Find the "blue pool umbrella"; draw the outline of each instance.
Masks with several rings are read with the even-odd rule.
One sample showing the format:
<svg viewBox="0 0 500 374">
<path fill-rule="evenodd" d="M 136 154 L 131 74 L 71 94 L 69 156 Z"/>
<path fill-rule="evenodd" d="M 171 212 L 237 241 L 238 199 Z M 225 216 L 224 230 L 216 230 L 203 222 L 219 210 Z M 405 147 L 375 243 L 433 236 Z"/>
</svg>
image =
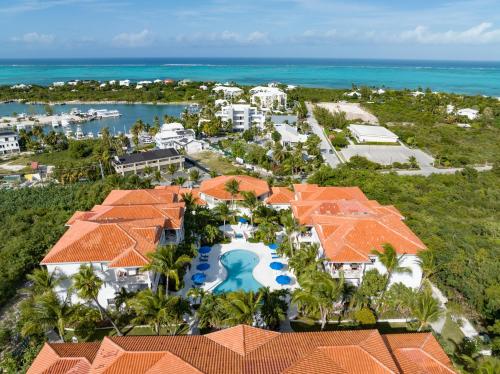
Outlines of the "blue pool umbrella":
<svg viewBox="0 0 500 374">
<path fill-rule="evenodd" d="M 283 269 L 285 265 L 283 263 L 279 262 L 271 262 L 270 264 L 270 268 L 274 270 L 279 270 Z"/>
<path fill-rule="evenodd" d="M 196 269 L 200 271 L 205 271 L 209 269 L 210 267 L 211 266 L 207 263 L 202 263 L 198 265 L 197 265 Z"/>
<path fill-rule="evenodd" d="M 199 284 L 204 282 L 206 278 L 206 275 L 203 273 L 195 273 L 191 278 L 193 282 Z"/>
<path fill-rule="evenodd" d="M 291 280 L 292 279 L 288 276 L 284 275 L 280 275 L 276 277 L 276 279 L 277 283 L 281 285 L 285 285 L 290 284 Z"/>
<path fill-rule="evenodd" d="M 272 243 L 267 246 L 272 250 L 276 250 L 278 247 L 279 246 L 275 243 Z"/>
<path fill-rule="evenodd" d="M 211 247 L 209 246 L 203 246 L 199 249 L 199 253 L 202 254 L 207 254 L 211 251 Z"/>
<path fill-rule="evenodd" d="M 238 222 L 243 223 L 247 223 L 248 222 L 245 218 L 241 217 L 238 219 Z"/>
</svg>

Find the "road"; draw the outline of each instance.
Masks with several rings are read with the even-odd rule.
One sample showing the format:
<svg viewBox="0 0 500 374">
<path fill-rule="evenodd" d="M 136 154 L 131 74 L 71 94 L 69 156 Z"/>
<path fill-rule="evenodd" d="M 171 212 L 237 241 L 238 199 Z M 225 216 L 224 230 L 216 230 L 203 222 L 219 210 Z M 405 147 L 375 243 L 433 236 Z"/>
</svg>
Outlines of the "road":
<svg viewBox="0 0 500 374">
<path fill-rule="evenodd" d="M 323 150 L 327 150 L 327 152 L 322 152 L 322 156 L 329 165 L 334 168 L 338 166 L 342 163 L 336 151 L 328 140 L 322 128 L 314 117 L 313 114 L 313 107 L 311 103 L 306 103 L 307 108 L 308 110 L 307 121 L 310 125 L 313 132 L 318 135 L 321 140 L 320 148 Z M 333 153 L 330 153 L 330 150 L 333 150 Z"/>
</svg>

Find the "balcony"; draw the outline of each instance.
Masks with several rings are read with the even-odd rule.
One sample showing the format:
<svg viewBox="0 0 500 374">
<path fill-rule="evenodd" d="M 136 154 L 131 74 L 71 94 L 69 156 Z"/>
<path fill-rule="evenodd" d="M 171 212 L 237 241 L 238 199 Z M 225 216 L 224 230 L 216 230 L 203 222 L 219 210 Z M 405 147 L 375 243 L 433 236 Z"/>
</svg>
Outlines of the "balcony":
<svg viewBox="0 0 500 374">
<path fill-rule="evenodd" d="M 362 270 L 360 269 L 336 269 L 332 269 L 331 273 L 334 278 L 340 278 L 340 275 L 342 271 L 344 275 L 345 280 L 346 279 L 361 279 L 362 274 Z"/>
<path fill-rule="evenodd" d="M 116 278 L 118 283 L 123 286 L 123 285 L 142 284 L 147 284 L 148 282 L 148 278 L 147 274 L 127 275 L 117 274 Z"/>
<path fill-rule="evenodd" d="M 299 243 L 312 243 L 313 241 L 313 237 L 312 232 L 307 232 L 297 235 L 297 239 Z"/>
</svg>

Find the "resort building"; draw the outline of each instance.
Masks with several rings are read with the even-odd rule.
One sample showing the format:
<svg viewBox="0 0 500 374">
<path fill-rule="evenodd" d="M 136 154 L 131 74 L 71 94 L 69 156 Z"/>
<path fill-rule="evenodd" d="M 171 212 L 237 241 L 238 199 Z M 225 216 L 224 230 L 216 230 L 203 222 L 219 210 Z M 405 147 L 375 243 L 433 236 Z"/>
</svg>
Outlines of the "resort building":
<svg viewBox="0 0 500 374">
<path fill-rule="evenodd" d="M 470 120 L 476 120 L 479 115 L 479 111 L 474 109 L 468 108 L 463 108 L 465 109 L 461 109 L 457 110 L 457 115 L 466 117 Z"/>
<path fill-rule="evenodd" d="M 221 107 L 221 111 L 216 113 L 216 116 L 221 118 L 224 122 L 231 121 L 233 125 L 233 129 L 237 131 L 241 131 L 248 130 L 251 126 L 255 126 L 261 128 L 264 126 L 265 118 L 264 114 L 255 107 L 248 104 L 232 104 Z"/>
<path fill-rule="evenodd" d="M 20 153 L 20 148 L 18 140 L 18 136 L 17 133 L 11 130 L 0 130 L 0 155 L 10 154 L 15 153 Z"/>
<path fill-rule="evenodd" d="M 153 170 L 166 171 L 171 164 L 175 165 L 178 170 L 183 170 L 185 158 L 175 148 L 165 148 L 167 149 L 162 149 L 137 153 L 120 156 L 115 156 L 111 163 L 117 173 L 122 175 L 131 174 L 143 174 L 146 168 L 153 168 Z"/>
<path fill-rule="evenodd" d="M 329 373 L 358 374 L 376 373 L 399 374 L 455 374 L 451 361 L 431 333 L 403 333 L 382 335 L 376 330 L 307 332 L 281 333 L 243 325 L 233 327 L 203 335 L 105 337 L 102 342 L 86 343 L 46 343 L 28 370 L 28 374 L 55 373 L 134 373 L 138 374 L 155 373 L 171 373 L 198 374 L 202 373 L 227 374 L 259 373 L 266 374 L 287 373 L 291 374 L 314 373 L 318 374 Z"/>
<path fill-rule="evenodd" d="M 306 135 L 298 133 L 297 127 L 291 125 L 286 123 L 274 124 L 275 130 L 279 133 L 281 137 L 280 142 L 283 146 L 294 147 L 299 143 L 305 143 L 309 137 Z"/>
<path fill-rule="evenodd" d="M 194 130 L 190 129 L 185 129 L 181 123 L 173 122 L 175 123 L 171 123 L 163 124 L 160 131 L 155 135 L 155 141 L 157 148 L 162 149 L 170 148 L 174 148 L 178 149 L 177 142 L 182 139 L 190 140 L 195 139 L 195 134 Z"/>
<path fill-rule="evenodd" d="M 105 306 L 112 305 L 116 293 L 123 287 L 128 291 L 135 291 L 148 287 L 156 287 L 159 277 L 154 274 L 139 270 L 149 262 L 147 255 L 155 250 L 159 244 L 178 244 L 184 237 L 183 227 L 185 204 L 180 201 L 180 187 L 174 186 L 165 189 L 143 190 L 113 190 L 101 205 L 97 205 L 89 212 L 76 211 L 67 223 L 68 229 L 41 262 L 50 272 L 63 277 L 63 281 L 57 290 L 65 298 L 71 286 L 71 277 L 77 273 L 82 264 L 91 264 L 97 274 L 104 282 L 99 294 L 98 301 Z M 78 297 L 72 294 L 73 301 L 78 301 Z"/>
<path fill-rule="evenodd" d="M 233 176 L 221 176 L 203 181 L 200 186 L 200 198 L 206 202 L 211 209 L 221 202 L 242 201 L 244 196 L 240 192 L 249 191 L 253 191 L 260 201 L 263 201 L 272 194 L 268 184 L 265 180 L 243 175 L 237 175 Z M 232 180 L 236 180 L 239 184 L 239 193 L 233 196 L 226 190 L 226 184 Z"/>
<path fill-rule="evenodd" d="M 386 128 L 382 126 L 362 125 L 351 125 L 347 127 L 349 128 L 351 134 L 357 142 L 362 143 L 398 143 L 398 136 Z"/>
<path fill-rule="evenodd" d="M 223 98 L 230 100 L 234 98 L 238 97 L 243 94 L 244 91 L 240 88 L 231 86 L 217 85 L 211 90 L 217 94 L 222 93 Z"/>
<path fill-rule="evenodd" d="M 417 252 L 427 249 L 421 241 L 403 222 L 404 218 L 400 212 L 393 206 L 384 206 L 375 201 L 368 199 L 358 187 L 319 187 L 313 184 L 294 185 L 295 197 L 290 204 L 294 216 L 300 224 L 306 226 L 307 231 L 297 236 L 297 241 L 315 243 L 319 245 L 318 257 L 325 259 L 325 268 L 335 277 L 339 277 L 342 271 L 347 280 L 356 285 L 360 284 L 365 272 L 372 269 L 376 269 L 383 275 L 387 271 L 372 250 L 377 250 L 383 252 L 383 245 L 388 244 L 393 246 L 402 260 L 401 265 L 410 269 L 411 273 L 394 273 L 391 278 L 391 284 L 400 282 L 409 287 L 416 288 L 420 286 L 422 276 L 422 272 L 418 263 Z"/>
<path fill-rule="evenodd" d="M 290 209 L 291 203 L 295 197 L 295 193 L 286 187 L 271 187 L 271 194 L 265 201 L 266 205 L 276 210 L 283 210 Z"/>
<path fill-rule="evenodd" d="M 119 82 L 119 86 L 123 86 L 127 87 L 130 86 L 130 82 L 131 84 L 130 80 L 120 80 Z"/>
<path fill-rule="evenodd" d="M 258 86 L 250 89 L 251 97 L 251 103 L 257 106 L 261 109 L 266 111 L 273 110 L 281 110 L 286 109 L 287 105 L 287 94 L 277 87 Z"/>
</svg>

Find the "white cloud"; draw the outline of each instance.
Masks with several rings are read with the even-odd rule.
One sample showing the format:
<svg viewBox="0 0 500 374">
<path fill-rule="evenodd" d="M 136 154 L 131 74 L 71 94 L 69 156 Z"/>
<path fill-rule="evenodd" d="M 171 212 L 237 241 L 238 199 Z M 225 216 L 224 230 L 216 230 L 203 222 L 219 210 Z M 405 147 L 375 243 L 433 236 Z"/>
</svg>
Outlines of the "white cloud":
<svg viewBox="0 0 500 374">
<path fill-rule="evenodd" d="M 181 34 L 176 37 L 176 42 L 181 43 L 199 45 L 246 45 L 269 44 L 270 40 L 267 33 L 256 31 L 246 34 L 242 34 L 226 30 L 222 32 L 202 33 L 201 32 L 190 34 Z"/>
<path fill-rule="evenodd" d="M 23 35 L 19 37 L 15 37 L 11 38 L 12 41 L 17 42 L 21 42 L 27 44 L 50 44 L 54 42 L 55 38 L 55 36 L 50 34 L 42 34 L 35 32 L 31 32 Z"/>
<path fill-rule="evenodd" d="M 444 32 L 434 32 L 423 26 L 417 26 L 414 30 L 406 31 L 400 34 L 399 39 L 402 41 L 413 41 L 422 44 L 485 44 L 500 43 L 500 29 L 494 29 L 492 23 L 484 22 L 478 25 L 462 31 L 449 30 Z"/>
<path fill-rule="evenodd" d="M 149 30 L 145 29 L 137 33 L 122 33 L 115 36 L 112 41 L 115 46 L 122 47 L 132 47 L 130 48 L 142 47 L 150 45 L 153 41 L 153 34 Z"/>
</svg>

